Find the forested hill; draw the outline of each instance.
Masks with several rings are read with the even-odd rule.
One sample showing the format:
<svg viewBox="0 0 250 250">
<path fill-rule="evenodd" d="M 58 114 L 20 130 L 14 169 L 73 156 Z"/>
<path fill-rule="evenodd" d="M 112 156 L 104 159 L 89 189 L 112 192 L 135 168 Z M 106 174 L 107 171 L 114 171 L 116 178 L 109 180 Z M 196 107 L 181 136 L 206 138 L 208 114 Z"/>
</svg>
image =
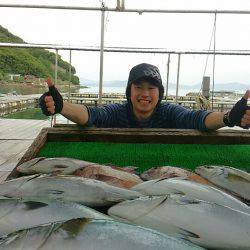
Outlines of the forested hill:
<svg viewBox="0 0 250 250">
<path fill-rule="evenodd" d="M 19 74 L 22 76 L 27 75 L 33 75 L 39 78 L 45 78 L 49 77 L 54 78 L 55 60 L 55 53 L 50 52 L 44 49 L 26 48 L 0 48 L 0 80 L 5 78 L 9 74 Z M 0 25 L 0 42 L 7 43 L 25 43 L 22 39 L 12 34 L 6 29 Z M 69 63 L 61 59 L 60 55 L 58 55 L 58 79 L 66 82 L 69 78 Z M 75 69 L 72 65 L 71 69 L 72 71 L 71 82 L 75 84 L 79 84 L 79 78 L 75 74 Z"/>
</svg>

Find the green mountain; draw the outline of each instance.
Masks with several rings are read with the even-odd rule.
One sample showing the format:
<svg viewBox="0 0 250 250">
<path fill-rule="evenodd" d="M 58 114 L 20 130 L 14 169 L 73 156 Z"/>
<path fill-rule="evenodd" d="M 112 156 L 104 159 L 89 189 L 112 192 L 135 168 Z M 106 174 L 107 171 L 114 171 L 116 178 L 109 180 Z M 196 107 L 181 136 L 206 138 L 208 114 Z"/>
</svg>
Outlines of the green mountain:
<svg viewBox="0 0 250 250">
<path fill-rule="evenodd" d="M 0 80 L 4 78 L 6 74 L 19 74 L 23 76 L 26 74 L 33 75 L 40 78 L 45 78 L 49 77 L 54 78 L 55 60 L 55 53 L 50 52 L 44 49 L 28 48 L 0 48 Z M 0 25 L 0 42 L 7 43 L 25 43 L 22 39 L 12 34 L 6 29 Z M 58 55 L 58 79 L 62 81 L 67 81 L 69 78 L 69 68 L 70 64 L 67 62 L 62 60 L 60 55 Z M 75 74 L 76 72 L 74 67 L 72 65 L 71 70 L 72 73 L 71 78 L 71 82 L 74 84 L 79 84 L 79 78 Z"/>
</svg>

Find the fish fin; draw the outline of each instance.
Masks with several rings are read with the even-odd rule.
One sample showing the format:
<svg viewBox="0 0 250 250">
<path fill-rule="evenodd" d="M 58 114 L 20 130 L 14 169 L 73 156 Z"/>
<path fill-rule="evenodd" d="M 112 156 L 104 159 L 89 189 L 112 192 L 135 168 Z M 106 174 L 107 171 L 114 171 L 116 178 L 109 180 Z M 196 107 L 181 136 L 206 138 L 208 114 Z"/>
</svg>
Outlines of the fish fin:
<svg viewBox="0 0 250 250">
<path fill-rule="evenodd" d="M 181 205 L 185 205 L 194 204 L 200 204 L 201 202 L 201 200 L 190 198 L 183 197 L 177 202 Z"/>
<path fill-rule="evenodd" d="M 34 201 L 24 201 L 26 202 L 22 202 L 24 203 L 26 207 L 24 208 L 27 210 L 33 210 L 38 209 L 42 207 L 48 206 L 48 204 L 42 202 Z"/>
<path fill-rule="evenodd" d="M 51 223 L 49 230 L 47 234 L 46 236 L 45 234 L 45 238 L 44 240 L 41 244 L 37 249 L 41 249 L 46 243 L 48 239 L 49 239 L 53 232 L 57 230 L 61 225 L 63 223 L 58 222 L 58 223 L 53 222 L 55 223 Z M 30 230 L 29 228 L 28 230 Z"/>
<path fill-rule="evenodd" d="M 28 182 L 42 175 L 40 174 L 33 174 L 35 175 L 31 175 L 31 177 L 26 181 Z M 24 185 L 26 183 L 21 184 Z M 21 187 L 21 186 L 20 185 L 20 187 Z"/>
<path fill-rule="evenodd" d="M 54 168 L 57 169 L 65 169 L 70 167 L 67 165 L 59 164 L 61 165 L 54 165 Z"/>
<path fill-rule="evenodd" d="M 85 218 L 79 218 L 75 219 L 72 219 L 65 222 L 61 225 L 61 228 L 67 233 L 67 237 L 70 238 L 75 238 L 83 229 L 84 228 L 91 222 L 91 219 Z"/>
<path fill-rule="evenodd" d="M 235 174 L 231 173 L 227 173 L 226 178 L 230 181 L 237 181 L 249 183 L 249 180 L 245 178 Z"/>
<path fill-rule="evenodd" d="M 194 233 L 182 228 L 178 228 L 180 232 L 178 233 L 177 237 L 184 239 L 193 238 L 199 239 L 200 237 L 200 236 Z"/>
<path fill-rule="evenodd" d="M 166 202 L 170 196 L 171 195 L 166 195 L 165 198 L 155 207 L 161 206 L 164 202 L 165 204 L 165 200 Z"/>
<path fill-rule="evenodd" d="M 179 190 L 173 189 L 173 193 L 179 195 L 185 195 L 187 194 Z M 171 194 L 172 194 L 172 193 L 171 192 Z"/>
<path fill-rule="evenodd" d="M 162 181 L 163 180 L 173 179 L 188 180 L 188 178 L 184 176 L 178 176 L 176 175 L 172 177 L 163 177 L 158 179 L 153 183 L 157 183 Z"/>
</svg>

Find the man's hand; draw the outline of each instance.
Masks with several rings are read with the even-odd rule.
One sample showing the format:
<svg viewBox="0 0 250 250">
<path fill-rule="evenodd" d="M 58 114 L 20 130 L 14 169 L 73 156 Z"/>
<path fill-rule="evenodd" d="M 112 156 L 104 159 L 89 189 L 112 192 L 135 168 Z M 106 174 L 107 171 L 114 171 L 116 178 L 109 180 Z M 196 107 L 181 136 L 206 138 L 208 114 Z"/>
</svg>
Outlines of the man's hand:
<svg viewBox="0 0 250 250">
<path fill-rule="evenodd" d="M 248 129 L 250 126 L 250 108 L 247 104 L 249 98 L 250 100 L 250 90 L 247 90 L 245 94 L 242 98 L 242 99 L 238 101 L 232 109 L 232 110 L 227 113 L 224 118 L 224 120 L 223 120 L 226 126 L 232 127 L 236 125 L 236 126 L 240 126 L 243 128 Z"/>
<path fill-rule="evenodd" d="M 49 116 L 61 112 L 63 108 L 63 99 L 61 95 L 52 82 L 50 78 L 47 79 L 47 84 L 49 88 L 49 91 L 43 94 L 39 99 L 39 106 L 42 110 L 43 114 L 44 114 L 47 116 Z"/>
</svg>

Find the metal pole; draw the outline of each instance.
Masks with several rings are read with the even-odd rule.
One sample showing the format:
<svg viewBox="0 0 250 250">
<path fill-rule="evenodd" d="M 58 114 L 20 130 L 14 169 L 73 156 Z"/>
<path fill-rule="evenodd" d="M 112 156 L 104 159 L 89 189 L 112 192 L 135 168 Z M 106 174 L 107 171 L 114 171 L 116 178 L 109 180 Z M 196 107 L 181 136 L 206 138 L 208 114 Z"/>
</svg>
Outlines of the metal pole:
<svg viewBox="0 0 250 250">
<path fill-rule="evenodd" d="M 98 104 L 101 105 L 102 101 L 102 95 L 103 79 L 103 62 L 104 46 L 104 28 L 105 16 L 105 12 L 104 5 L 103 3 L 103 8 L 101 18 L 101 36 L 100 53 L 100 66 L 99 83 L 99 95 Z"/>
<path fill-rule="evenodd" d="M 58 66 L 58 49 L 56 49 L 55 63 L 55 86 L 57 84 L 57 80 Z"/>
<path fill-rule="evenodd" d="M 120 0 L 117 0 L 116 10 L 117 8 L 117 10 L 121 10 L 121 7 Z"/>
<path fill-rule="evenodd" d="M 56 49 L 55 60 L 55 75 L 54 84 L 57 85 L 57 78 L 58 64 L 58 49 Z M 52 115 L 51 120 L 51 127 L 53 127 L 56 123 L 56 115 Z"/>
<path fill-rule="evenodd" d="M 68 93 L 68 102 L 70 102 L 71 87 L 71 68 L 72 54 L 72 50 L 70 50 L 69 66 L 69 78 Z M 67 119 L 67 124 L 69 124 L 69 119 Z"/>
<path fill-rule="evenodd" d="M 125 0 L 122 0 L 121 6 L 121 10 L 124 11 L 125 9 Z"/>
<path fill-rule="evenodd" d="M 72 54 L 72 50 L 70 50 L 70 54 L 69 57 L 70 55 L 69 62 L 69 77 L 68 92 L 68 103 L 70 101 L 70 97 L 71 85 L 71 68 Z"/>
<path fill-rule="evenodd" d="M 228 55 L 249 56 L 250 54 L 250 50 L 220 50 L 214 51 L 216 52 L 210 50 L 184 51 L 172 51 L 162 48 L 153 49 L 151 48 L 145 48 L 123 47 L 105 47 L 103 52 L 120 53 L 128 53 L 161 54 L 176 54 L 199 55 Z M 12 48 L 32 48 L 55 49 L 62 50 L 83 51 L 87 51 L 100 52 L 100 48 L 95 46 L 77 47 L 66 46 L 49 44 L 46 45 L 42 44 L 26 44 L 4 43 L 0 43 L 0 48 L 5 48 L 3 47 Z"/>
<path fill-rule="evenodd" d="M 177 75 L 177 79 L 176 94 L 176 103 L 177 105 L 178 98 L 179 84 L 179 79 L 180 65 L 180 60 L 181 54 L 178 54 L 178 64 Z"/>
<path fill-rule="evenodd" d="M 128 12 L 135 12 L 140 14 L 145 13 L 172 13 L 197 14 L 213 14 L 217 13 L 222 14 L 250 14 L 250 10 L 201 10 L 189 9 L 191 10 L 183 9 L 132 9 L 128 9 L 126 8 L 119 10 L 115 8 L 101 7 L 86 7 L 74 6 L 52 5 L 36 5 L 14 4 L 0 4 L 0 9 L 1 7 L 8 8 L 27 8 L 44 9 L 48 9 L 69 10 L 76 10 L 97 11 L 103 11 L 103 9 L 110 12 L 112 11 L 119 12 L 117 11 Z"/>
<path fill-rule="evenodd" d="M 215 56 L 216 56 L 214 52 L 213 57 L 213 79 L 212 94 L 212 111 L 214 108 L 214 94 L 215 78 Z M 213 51 L 215 52 L 216 46 L 216 21 L 217 15 L 215 12 L 214 28 L 214 47 Z"/>
<path fill-rule="evenodd" d="M 169 80 L 169 73 L 170 59 L 170 53 L 168 54 L 167 69 L 167 73 L 166 88 L 166 101 L 167 99 L 168 94 Z"/>
</svg>

